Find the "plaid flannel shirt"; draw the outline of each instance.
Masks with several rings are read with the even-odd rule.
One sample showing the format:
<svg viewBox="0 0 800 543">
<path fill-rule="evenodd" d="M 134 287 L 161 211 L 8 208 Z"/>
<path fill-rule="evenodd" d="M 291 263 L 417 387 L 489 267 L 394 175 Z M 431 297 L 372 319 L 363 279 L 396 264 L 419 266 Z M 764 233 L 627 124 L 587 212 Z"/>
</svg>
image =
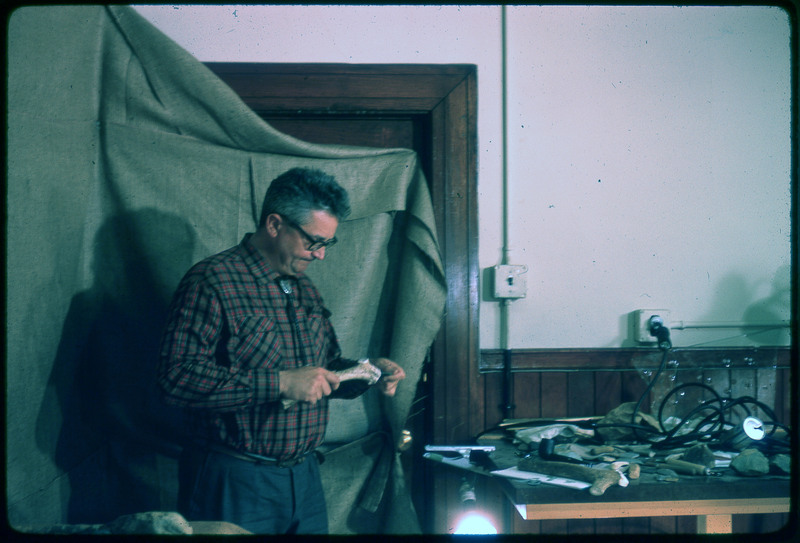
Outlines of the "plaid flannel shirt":
<svg viewBox="0 0 800 543">
<path fill-rule="evenodd" d="M 158 381 L 168 403 L 189 408 L 194 415 L 196 437 L 243 451 L 283 460 L 294 459 L 318 447 L 323 440 L 328 418 L 328 403 L 326 397 L 314 404 L 299 402 L 285 411 L 279 397 L 279 371 L 308 365 L 323 366 L 340 357 L 340 349 L 326 309 L 318 292 L 305 275 L 290 278 L 293 294 L 287 295 L 278 284 L 280 277 L 248 241 L 249 233 L 239 245 L 201 261 L 189 270 L 177 288 L 161 345 Z"/>
</svg>

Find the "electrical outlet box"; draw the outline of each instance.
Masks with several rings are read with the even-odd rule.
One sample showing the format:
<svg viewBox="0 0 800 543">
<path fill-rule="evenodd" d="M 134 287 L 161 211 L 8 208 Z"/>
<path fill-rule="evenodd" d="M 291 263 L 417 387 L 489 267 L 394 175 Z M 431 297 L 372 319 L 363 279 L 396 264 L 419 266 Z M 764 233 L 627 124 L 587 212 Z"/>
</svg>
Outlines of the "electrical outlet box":
<svg viewBox="0 0 800 543">
<path fill-rule="evenodd" d="M 494 267 L 494 297 L 503 299 L 512 298 L 517 299 L 526 297 L 526 283 L 524 275 L 528 270 L 527 266 L 523 265 L 499 265 Z"/>
<path fill-rule="evenodd" d="M 669 321 L 670 311 L 665 309 L 640 309 L 635 312 L 635 322 L 634 339 L 639 343 L 649 343 L 654 344 L 657 342 L 657 338 L 651 335 L 649 329 L 649 321 L 652 316 L 660 316 L 665 326 L 669 327 Z"/>
</svg>

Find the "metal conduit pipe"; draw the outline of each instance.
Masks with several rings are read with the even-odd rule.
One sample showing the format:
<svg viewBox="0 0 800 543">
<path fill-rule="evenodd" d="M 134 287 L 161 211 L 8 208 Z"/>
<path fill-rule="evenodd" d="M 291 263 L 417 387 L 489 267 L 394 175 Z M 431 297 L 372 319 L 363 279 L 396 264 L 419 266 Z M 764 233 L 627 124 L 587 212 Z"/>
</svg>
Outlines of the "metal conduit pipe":
<svg viewBox="0 0 800 543">
<path fill-rule="evenodd" d="M 754 323 L 742 321 L 697 321 L 693 322 L 679 321 L 669 323 L 669 328 L 677 330 L 690 329 L 703 329 L 718 328 L 722 329 L 745 328 L 787 328 L 791 325 L 788 321 L 784 321 L 769 323 Z"/>
<path fill-rule="evenodd" d="M 510 225 L 509 213 L 510 209 L 508 177 L 508 152 L 507 91 L 507 32 L 506 5 L 501 5 L 501 19 L 502 89 L 502 179 L 503 201 L 503 233 L 502 264 L 508 264 L 510 259 L 510 237 L 509 233 Z M 500 324 L 501 346 L 504 353 L 503 376 L 502 403 L 500 407 L 504 419 L 512 418 L 514 407 L 512 402 L 513 382 L 511 359 L 509 323 L 510 319 L 509 311 L 510 299 L 502 299 L 500 307 Z"/>
</svg>

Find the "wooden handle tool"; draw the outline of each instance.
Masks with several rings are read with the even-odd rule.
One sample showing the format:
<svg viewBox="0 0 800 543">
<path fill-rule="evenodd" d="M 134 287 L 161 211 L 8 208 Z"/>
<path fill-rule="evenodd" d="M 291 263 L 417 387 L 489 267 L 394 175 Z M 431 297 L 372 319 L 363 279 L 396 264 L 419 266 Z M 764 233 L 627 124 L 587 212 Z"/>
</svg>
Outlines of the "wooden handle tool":
<svg viewBox="0 0 800 543">
<path fill-rule="evenodd" d="M 568 478 L 587 482 L 591 484 L 589 491 L 592 495 L 599 496 L 612 486 L 616 485 L 625 486 L 621 474 L 611 469 L 599 469 L 563 462 L 541 460 L 537 457 L 531 456 L 520 459 L 517 466 L 520 470 Z"/>
<path fill-rule="evenodd" d="M 696 464 L 675 458 L 667 458 L 665 462 L 667 466 L 677 472 L 692 475 L 706 475 L 710 474 L 710 469 L 702 465 Z"/>
</svg>

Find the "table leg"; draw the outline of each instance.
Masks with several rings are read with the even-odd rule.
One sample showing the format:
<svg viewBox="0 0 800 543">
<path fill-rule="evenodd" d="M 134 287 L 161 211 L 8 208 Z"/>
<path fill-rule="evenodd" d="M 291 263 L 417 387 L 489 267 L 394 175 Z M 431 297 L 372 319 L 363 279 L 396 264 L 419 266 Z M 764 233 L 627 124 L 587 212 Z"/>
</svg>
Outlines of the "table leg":
<svg viewBox="0 0 800 543">
<path fill-rule="evenodd" d="M 697 533 L 702 534 L 725 533 L 732 533 L 732 515 L 720 514 L 714 515 L 699 515 L 697 518 Z"/>
</svg>

